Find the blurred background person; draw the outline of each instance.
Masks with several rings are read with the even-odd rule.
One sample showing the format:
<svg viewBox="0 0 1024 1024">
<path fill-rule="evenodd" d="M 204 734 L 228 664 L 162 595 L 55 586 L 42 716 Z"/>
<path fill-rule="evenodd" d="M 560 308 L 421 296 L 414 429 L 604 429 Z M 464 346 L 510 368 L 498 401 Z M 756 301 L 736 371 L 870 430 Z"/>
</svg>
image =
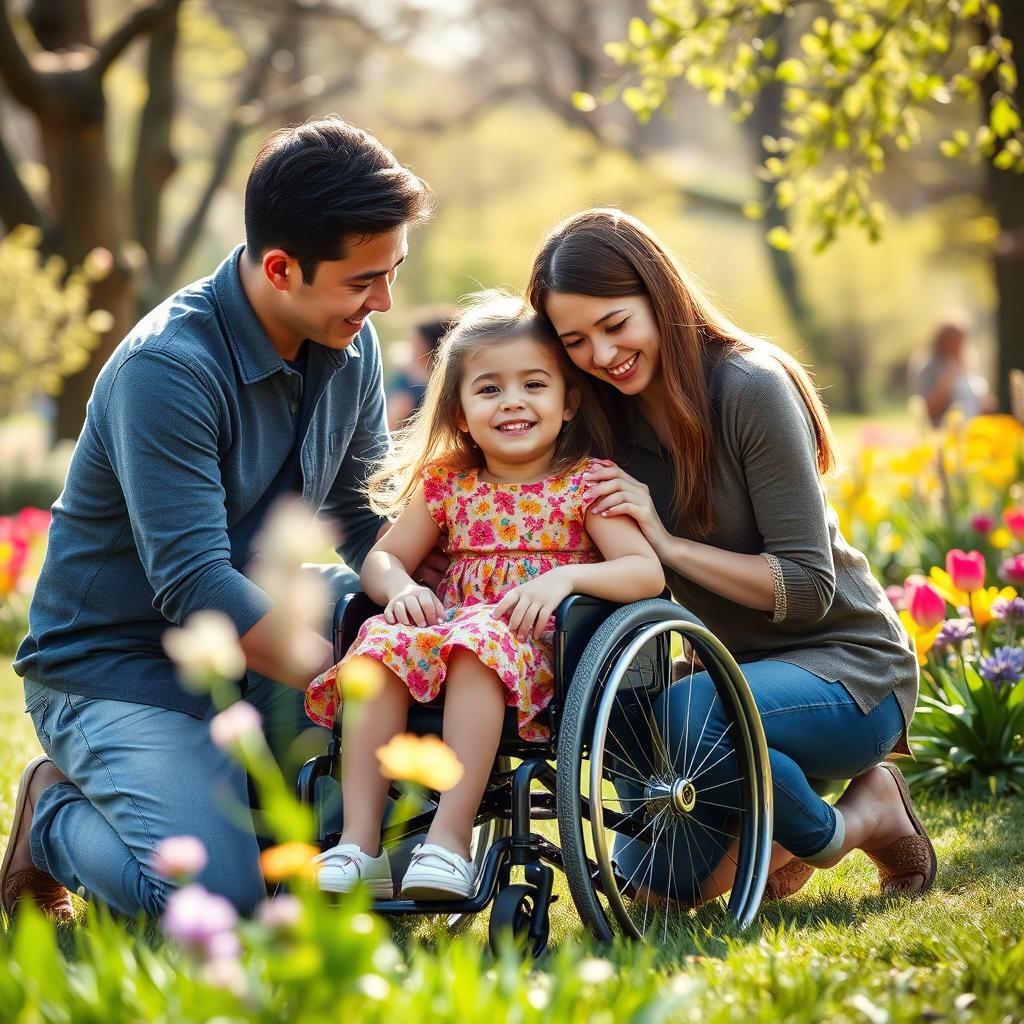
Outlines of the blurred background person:
<svg viewBox="0 0 1024 1024">
<path fill-rule="evenodd" d="M 419 406 L 424 395 L 434 352 L 440 340 L 451 326 L 455 313 L 455 306 L 435 306 L 414 311 L 410 336 L 405 343 L 396 343 L 391 350 L 399 353 L 399 368 L 392 377 L 387 389 L 387 417 L 389 429 L 394 431 L 402 427 Z"/>
<path fill-rule="evenodd" d="M 967 343 L 965 327 L 960 322 L 948 321 L 938 326 L 928 350 L 919 352 L 911 361 L 909 368 L 909 390 L 922 398 L 933 427 L 939 425 L 946 412 L 955 407 L 968 419 L 996 409 L 996 401 L 984 376 L 976 370 L 974 348 Z"/>
</svg>

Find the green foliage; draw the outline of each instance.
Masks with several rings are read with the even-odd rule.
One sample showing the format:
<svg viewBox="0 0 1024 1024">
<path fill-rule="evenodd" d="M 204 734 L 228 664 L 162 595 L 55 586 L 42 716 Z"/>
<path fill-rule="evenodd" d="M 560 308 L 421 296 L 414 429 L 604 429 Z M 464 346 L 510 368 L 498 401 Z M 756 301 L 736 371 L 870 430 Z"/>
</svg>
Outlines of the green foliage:
<svg viewBox="0 0 1024 1024">
<path fill-rule="evenodd" d="M 98 250 L 81 267 L 68 274 L 65 263 L 55 256 L 40 263 L 38 248 L 41 233 L 33 227 L 20 226 L 0 241 L 0 278 L 4 283 L 0 305 L 0 418 L 9 413 L 19 399 L 40 393 L 56 395 L 62 390 L 63 379 L 84 367 L 102 332 L 109 329 L 112 320 L 105 311 L 89 311 L 89 287 L 106 273 L 108 255 Z"/>
<path fill-rule="evenodd" d="M 975 792 L 995 794 L 1024 794 L 1024 681 L 1000 687 L 981 677 L 961 653 L 952 663 L 937 665 L 931 657 L 929 670 L 923 673 L 926 691 L 922 693 L 911 730 L 916 761 L 908 763 L 905 772 L 916 787 L 942 794 L 953 788 L 965 788 Z"/>
<path fill-rule="evenodd" d="M 922 120 L 955 97 L 976 100 L 982 81 L 992 75 L 997 86 L 990 100 L 988 119 L 972 133 L 961 129 L 940 144 L 944 155 L 975 154 L 991 160 L 1000 168 L 1024 173 L 1024 134 L 1015 95 L 1018 79 L 1010 41 L 1000 34 L 1000 4 L 968 0 L 734 0 L 650 0 L 650 20 L 632 19 L 626 40 L 609 44 L 605 49 L 619 64 L 636 69 L 640 82 L 622 91 L 621 99 L 643 121 L 667 101 L 669 82 L 682 76 L 715 106 L 732 97 L 739 120 L 749 116 L 763 89 L 773 82 L 783 83 L 783 135 L 762 140 L 767 156 L 760 174 L 775 185 L 775 202 L 782 208 L 793 206 L 806 226 L 816 233 L 819 250 L 832 242 L 841 226 L 858 225 L 873 240 L 881 236 L 884 209 L 872 196 L 872 182 L 884 170 L 890 149 L 908 150 L 920 143 Z M 796 52 L 779 55 L 777 38 L 781 26 L 800 30 Z M 978 35 L 983 39 L 962 53 L 961 40 Z M 788 249 L 791 240 L 776 237 L 771 244 Z"/>
</svg>

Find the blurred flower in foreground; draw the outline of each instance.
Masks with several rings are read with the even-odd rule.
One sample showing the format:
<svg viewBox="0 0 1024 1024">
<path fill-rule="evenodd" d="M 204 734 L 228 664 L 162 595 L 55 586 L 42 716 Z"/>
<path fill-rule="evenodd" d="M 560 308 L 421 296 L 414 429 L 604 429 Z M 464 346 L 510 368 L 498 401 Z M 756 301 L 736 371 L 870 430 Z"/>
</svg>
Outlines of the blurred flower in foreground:
<svg viewBox="0 0 1024 1024">
<path fill-rule="evenodd" d="M 262 732 L 262 720 L 258 711 L 248 702 L 239 700 L 213 717 L 210 722 L 210 734 L 215 745 L 223 749 L 228 749 L 238 744 L 248 735 Z"/>
<path fill-rule="evenodd" d="M 181 835 L 166 838 L 157 843 L 151 861 L 151 868 L 163 877 L 180 882 L 194 878 L 201 872 L 208 862 L 207 850 L 201 840 L 191 835 Z"/>
<path fill-rule="evenodd" d="M 240 944 L 233 930 L 238 914 L 226 898 L 210 893 L 200 885 L 194 883 L 175 891 L 168 899 L 160 921 L 162 932 L 194 955 L 207 959 L 236 956 L 240 950 Z"/>
<path fill-rule="evenodd" d="M 351 701 L 367 701 L 376 696 L 383 684 L 384 667 L 374 658 L 363 656 L 356 656 L 345 662 L 339 670 L 337 685 L 341 699 Z"/>
<path fill-rule="evenodd" d="M 428 789 L 444 792 L 454 787 L 462 779 L 463 767 L 452 750 L 438 736 L 430 735 L 421 737 L 408 733 L 394 736 L 386 745 L 377 748 L 376 753 L 382 774 L 389 778 L 416 783 Z"/>
<path fill-rule="evenodd" d="M 238 641 L 237 631 L 229 618 L 221 612 L 211 609 L 193 613 L 185 621 L 183 628 L 168 628 L 162 635 L 162 645 L 169 658 L 174 662 L 183 685 L 194 692 L 208 692 L 219 680 L 237 680 L 244 674 L 246 666 L 244 655 Z"/>
<path fill-rule="evenodd" d="M 295 930 L 301 922 L 302 916 L 302 904 L 298 898 L 289 894 L 284 894 L 271 899 L 266 899 L 259 904 L 256 914 L 257 921 L 272 931 L 286 933 Z"/>
<path fill-rule="evenodd" d="M 313 860 L 320 852 L 318 848 L 310 844 L 296 841 L 291 841 L 264 850 L 260 856 L 260 863 L 265 879 L 273 884 L 299 878 L 314 878 L 316 873 Z"/>
</svg>

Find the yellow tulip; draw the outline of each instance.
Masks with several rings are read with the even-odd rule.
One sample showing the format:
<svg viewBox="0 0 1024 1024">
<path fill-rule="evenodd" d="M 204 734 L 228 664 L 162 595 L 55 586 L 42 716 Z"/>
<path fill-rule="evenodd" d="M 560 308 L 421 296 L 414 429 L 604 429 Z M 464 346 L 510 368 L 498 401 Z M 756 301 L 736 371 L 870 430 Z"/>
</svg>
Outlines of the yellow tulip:
<svg viewBox="0 0 1024 1024">
<path fill-rule="evenodd" d="M 311 879 L 315 877 L 316 872 L 313 860 L 320 852 L 317 847 L 307 843 L 293 841 L 271 847 L 263 851 L 260 856 L 260 865 L 266 880 L 273 883 L 283 882 L 291 879 L 302 878 Z"/>
<path fill-rule="evenodd" d="M 994 617 L 992 613 L 992 604 L 996 599 L 1003 598 L 1011 600 L 1018 595 L 1014 587 L 1006 586 L 1001 589 L 993 586 L 975 591 L 971 594 L 970 607 L 971 614 L 979 628 L 987 626 Z"/>
<path fill-rule="evenodd" d="M 954 586 L 952 578 L 945 570 L 938 567 L 932 567 L 929 574 L 929 581 L 944 599 L 950 604 L 957 608 L 966 607 L 968 603 L 968 593 Z"/>
<path fill-rule="evenodd" d="M 464 769 L 453 751 L 438 736 L 430 735 L 421 737 L 408 733 L 394 736 L 386 745 L 377 748 L 376 755 L 383 775 L 392 779 L 409 781 L 440 792 L 444 792 L 454 787 L 462 777 Z"/>
<path fill-rule="evenodd" d="M 921 631 L 908 612 L 904 610 L 899 613 L 900 619 L 913 642 L 918 662 L 922 666 L 926 663 L 927 657 L 942 626 L 942 621 L 928 630 Z"/>
</svg>

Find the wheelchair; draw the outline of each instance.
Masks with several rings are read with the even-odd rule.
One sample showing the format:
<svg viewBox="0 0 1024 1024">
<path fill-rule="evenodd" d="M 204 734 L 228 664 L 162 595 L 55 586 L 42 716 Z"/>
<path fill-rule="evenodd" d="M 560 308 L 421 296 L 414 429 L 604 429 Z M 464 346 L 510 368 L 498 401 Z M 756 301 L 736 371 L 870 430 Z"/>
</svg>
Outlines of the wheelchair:
<svg viewBox="0 0 1024 1024">
<path fill-rule="evenodd" d="M 691 857 L 691 878 L 676 870 L 676 843 L 694 849 L 715 830 L 722 853 L 736 864 L 730 891 L 711 896 L 741 929 L 753 922 L 764 892 L 772 843 L 772 787 L 767 747 L 756 706 L 743 674 L 723 644 L 683 607 L 662 598 L 618 605 L 583 595 L 571 595 L 556 610 L 554 638 L 554 698 L 543 714 L 551 738 L 538 744 L 518 737 L 515 709 L 508 707 L 495 763 L 475 821 L 473 855 L 477 870 L 477 892 L 469 898 L 444 901 L 376 900 L 371 909 L 385 915 L 442 914 L 453 927 L 490 905 L 489 942 L 494 949 L 507 932 L 528 955 L 540 956 L 547 946 L 555 867 L 565 873 L 571 897 L 584 925 L 601 941 L 619 935 L 653 942 L 706 897 L 695 897 L 711 872 L 707 858 Z M 685 640 L 709 674 L 731 744 L 736 802 L 724 804 L 716 787 L 701 788 L 710 763 L 724 759 L 714 746 L 679 766 L 683 738 L 705 735 L 711 710 L 699 721 L 670 719 L 666 702 L 657 700 L 673 681 L 674 655 L 681 651 Z M 334 654 L 340 661 L 366 618 L 382 610 L 357 592 L 341 599 L 334 613 Z M 326 754 L 310 759 L 300 771 L 297 786 L 299 800 L 313 807 L 318 781 L 340 776 L 340 727 L 336 721 Z M 389 847 L 427 832 L 439 794 L 433 792 L 412 819 L 385 823 L 382 842 Z M 441 702 L 410 707 L 409 732 L 442 735 Z M 537 820 L 556 820 L 559 846 L 530 826 Z M 338 841 L 333 833 L 319 839 L 324 850 Z M 522 868 L 523 882 L 512 882 L 512 868 Z M 661 858 L 661 877 L 655 885 L 655 860 Z M 708 824 L 712 807 L 719 825 Z"/>
</svg>

